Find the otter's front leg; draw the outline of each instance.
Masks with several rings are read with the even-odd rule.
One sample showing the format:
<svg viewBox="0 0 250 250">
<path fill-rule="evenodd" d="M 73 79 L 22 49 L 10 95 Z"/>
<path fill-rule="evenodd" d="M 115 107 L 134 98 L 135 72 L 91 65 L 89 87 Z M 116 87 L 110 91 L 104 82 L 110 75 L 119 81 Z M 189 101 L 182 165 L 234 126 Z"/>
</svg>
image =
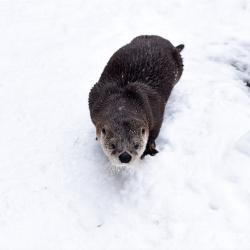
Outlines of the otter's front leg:
<svg viewBox="0 0 250 250">
<path fill-rule="evenodd" d="M 153 141 L 149 140 L 147 144 L 146 148 L 142 156 L 141 157 L 142 160 L 146 155 L 150 154 L 149 155 L 153 156 L 158 153 L 158 150 L 156 150 L 156 146 L 155 141 Z"/>
<path fill-rule="evenodd" d="M 151 130 L 149 134 L 148 142 L 147 143 L 146 148 L 142 156 L 141 157 L 142 160 L 146 155 L 150 154 L 149 155 L 153 156 L 157 154 L 158 152 L 158 150 L 156 148 L 155 140 L 158 136 L 160 129 L 162 121 L 158 123 L 158 126 L 154 127 L 155 128 Z"/>
</svg>

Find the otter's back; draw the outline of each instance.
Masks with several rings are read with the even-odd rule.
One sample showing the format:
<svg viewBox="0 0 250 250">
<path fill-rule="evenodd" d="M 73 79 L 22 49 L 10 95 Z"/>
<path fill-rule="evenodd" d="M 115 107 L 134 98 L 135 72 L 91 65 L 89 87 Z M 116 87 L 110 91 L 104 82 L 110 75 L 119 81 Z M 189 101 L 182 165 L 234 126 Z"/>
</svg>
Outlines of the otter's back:
<svg viewBox="0 0 250 250">
<path fill-rule="evenodd" d="M 155 90 L 159 90 L 159 94 L 168 94 L 172 88 L 173 84 L 177 82 L 182 72 L 182 60 L 178 50 L 167 40 L 158 36 L 139 36 L 113 54 L 106 66 L 99 80 L 100 85 L 109 82 L 114 82 L 121 87 L 125 86 L 132 82 L 136 82 L 149 85 L 151 87 Z"/>
</svg>

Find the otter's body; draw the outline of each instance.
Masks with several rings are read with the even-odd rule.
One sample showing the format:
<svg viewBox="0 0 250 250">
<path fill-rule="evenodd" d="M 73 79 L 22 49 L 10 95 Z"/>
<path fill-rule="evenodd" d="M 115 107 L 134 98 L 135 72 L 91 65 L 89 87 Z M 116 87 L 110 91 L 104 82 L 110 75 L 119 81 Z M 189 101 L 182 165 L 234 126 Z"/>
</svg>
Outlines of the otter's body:
<svg viewBox="0 0 250 250">
<path fill-rule="evenodd" d="M 92 89 L 89 96 L 89 103 L 91 118 L 97 129 L 97 137 L 101 139 L 102 147 L 109 158 L 117 156 L 123 164 L 124 163 L 120 156 L 125 154 L 125 159 L 129 155 L 133 159 L 146 154 L 154 155 L 157 151 L 155 148 L 155 140 L 159 133 L 163 118 L 165 105 L 170 95 L 172 89 L 179 79 L 183 70 L 182 60 L 179 52 L 185 47 L 182 45 L 175 47 L 167 40 L 158 36 L 139 36 L 134 39 L 128 44 L 121 48 L 111 57 L 102 74 L 99 80 Z M 114 164 L 119 164 L 119 160 L 114 160 Z M 136 144 L 135 149 L 131 148 Z"/>
</svg>

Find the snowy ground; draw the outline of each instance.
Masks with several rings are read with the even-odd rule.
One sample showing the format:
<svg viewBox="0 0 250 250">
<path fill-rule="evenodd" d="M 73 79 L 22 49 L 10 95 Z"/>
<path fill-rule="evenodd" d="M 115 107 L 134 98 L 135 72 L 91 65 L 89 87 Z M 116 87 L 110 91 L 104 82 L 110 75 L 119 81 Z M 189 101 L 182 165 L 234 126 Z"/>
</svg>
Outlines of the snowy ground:
<svg viewBox="0 0 250 250">
<path fill-rule="evenodd" d="M 168 250 L 211 250 L 232 249 L 237 250 L 250 249 L 250 88 L 245 86 L 250 79 L 250 2 L 246 0 L 211 0 L 191 1 L 171 0 L 152 1 L 74 0 L 70 1 L 0 0 L 0 209 L 0 250 Z M 183 42 L 186 46 L 183 52 L 185 69 L 182 79 L 174 90 L 166 110 L 164 123 L 157 142 L 160 153 L 154 157 L 146 157 L 134 171 L 112 175 L 108 170 L 109 164 L 95 139 L 95 130 L 90 120 L 87 102 L 89 89 L 98 79 L 105 64 L 114 51 L 139 34 L 157 34 L 169 39 L 176 45 Z"/>
</svg>

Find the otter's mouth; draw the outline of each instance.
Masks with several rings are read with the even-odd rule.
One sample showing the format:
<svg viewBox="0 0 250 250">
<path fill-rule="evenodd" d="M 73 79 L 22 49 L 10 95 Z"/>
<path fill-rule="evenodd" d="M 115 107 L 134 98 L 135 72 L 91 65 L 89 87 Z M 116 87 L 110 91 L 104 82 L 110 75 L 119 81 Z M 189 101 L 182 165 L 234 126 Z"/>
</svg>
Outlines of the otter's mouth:
<svg viewBox="0 0 250 250">
<path fill-rule="evenodd" d="M 128 167 L 133 166 L 133 165 L 136 161 L 140 159 L 140 157 L 137 157 L 133 156 L 127 152 L 126 151 L 117 156 L 112 157 L 108 156 L 108 158 L 112 166 L 117 167 Z"/>
</svg>

